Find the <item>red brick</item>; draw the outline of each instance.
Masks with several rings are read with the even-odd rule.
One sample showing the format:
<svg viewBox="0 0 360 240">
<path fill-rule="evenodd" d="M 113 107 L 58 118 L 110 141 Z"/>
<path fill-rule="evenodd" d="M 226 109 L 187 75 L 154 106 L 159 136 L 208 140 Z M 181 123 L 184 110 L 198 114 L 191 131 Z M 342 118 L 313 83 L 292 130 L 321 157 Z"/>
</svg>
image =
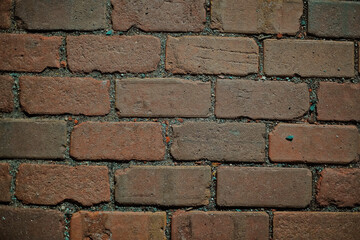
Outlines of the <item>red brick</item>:
<svg viewBox="0 0 360 240">
<path fill-rule="evenodd" d="M 277 40 L 271 39 L 264 41 L 264 70 L 266 75 L 290 76 L 299 75 L 303 77 L 354 77 L 354 42 L 342 42 L 318 40 L 295 40 L 291 39 Z"/>
<path fill-rule="evenodd" d="M 342 84 L 326 82 L 321 82 L 317 93 L 318 99 L 317 107 L 318 119 L 321 120 L 350 121 L 360 121 L 360 84 Z"/>
<path fill-rule="evenodd" d="M 59 50 L 62 43 L 62 37 L 53 36 L 49 37 L 33 34 L 0 34 L 0 51 L 2 55 L 2 61 L 0 61 L 0 70 L 7 71 L 30 72 L 41 72 L 47 68 L 60 68 L 60 61 Z"/>
<path fill-rule="evenodd" d="M 40 165 L 32 164 L 21 164 L 17 175 L 16 184 L 16 197 L 26 204 L 55 205 L 67 200 L 71 200 L 79 203 L 85 206 L 89 206 L 103 202 L 110 201 L 110 189 L 108 172 L 108 168 L 104 166 L 79 166 L 73 167 L 64 165 L 44 164 Z"/>
<path fill-rule="evenodd" d="M 172 206 L 197 206 L 206 205 L 209 203 L 210 191 L 211 171 L 210 167 L 200 167 L 186 166 L 180 167 L 162 166 L 139 166 L 135 167 L 131 167 L 124 170 L 117 170 L 115 174 L 116 185 L 115 188 L 115 198 L 118 203 L 128 205 L 149 205 Z"/>
<path fill-rule="evenodd" d="M 225 123 L 221 124 L 213 122 L 187 122 L 180 125 L 173 125 L 173 131 L 171 153 L 176 160 L 197 160 L 206 159 L 212 161 L 252 162 L 265 162 L 265 125 L 261 123 Z"/>
<path fill-rule="evenodd" d="M 23 208 L 25 209 L 4 206 L 0 206 L 0 239 L 9 240 L 34 240 L 32 239 L 41 240 L 57 240 L 64 239 L 64 216 L 61 212 L 54 210 L 47 210 L 31 208 Z"/>
<path fill-rule="evenodd" d="M 0 163 L 0 202 L 10 202 L 11 200 L 11 195 L 10 191 L 12 178 L 10 174 L 10 168 L 9 164 L 5 163 Z"/>
<path fill-rule="evenodd" d="M 64 0 L 60 1 L 36 0 L 16 0 L 15 17 L 17 17 L 19 25 L 27 29 L 34 30 L 94 30 L 106 28 L 106 1 L 87 1 L 86 3 L 83 1 Z"/>
<path fill-rule="evenodd" d="M 166 70 L 179 74 L 220 74 L 245 75 L 258 72 L 259 50 L 255 41 L 251 38 L 235 37 L 190 36 L 178 37 L 173 37 L 169 36 L 167 41 L 166 52 Z"/>
<path fill-rule="evenodd" d="M 72 114 L 95 115 L 104 115 L 110 113 L 110 101 L 109 92 L 110 82 L 105 80 L 101 81 L 90 78 L 71 78 L 67 77 L 63 78 L 57 77 L 42 77 L 24 76 L 20 78 L 20 102 L 23 109 L 30 114 L 63 114 L 68 113 Z"/>
<path fill-rule="evenodd" d="M 357 128 L 354 126 L 319 125 L 283 124 L 279 124 L 269 135 L 269 157 L 274 162 L 292 162 L 319 163 L 346 164 L 358 160 L 358 155 L 357 151 L 359 144 L 359 136 Z M 292 141 L 285 139 L 289 136 L 294 136 Z"/>
<path fill-rule="evenodd" d="M 75 127 L 71 136 L 71 140 L 70 155 L 76 159 L 85 160 L 144 160 L 148 161 L 157 160 L 163 160 L 165 152 L 165 146 L 163 140 L 161 127 L 160 123 L 153 123 L 145 122 L 141 123 L 123 122 L 85 122 Z"/>
<path fill-rule="evenodd" d="M 169 1 L 165 0 L 155 1 L 149 1 L 143 0 L 139 1 L 125 0 L 111 0 L 114 9 L 112 12 L 112 21 L 115 30 L 126 31 L 135 26 L 136 27 L 144 31 L 176 32 L 199 32 L 204 29 L 206 20 L 205 4 L 205 0 L 193 0 L 189 1 L 185 0 Z"/>
<path fill-rule="evenodd" d="M 293 168 L 243 167 L 220 167 L 217 172 L 217 204 L 221 206 L 226 206 L 233 207 L 237 206 L 246 207 L 288 207 L 301 208 L 305 207 L 310 203 L 312 196 L 312 174 L 308 169 L 302 168 Z"/>
<path fill-rule="evenodd" d="M 125 73 L 127 72 L 136 73 L 155 71 L 160 60 L 160 39 L 156 37 L 143 35 L 131 36 L 109 36 L 87 35 L 83 35 L 79 36 L 67 36 L 67 47 L 68 65 L 71 71 L 76 72 L 91 72 L 96 70 L 104 73 L 121 72 Z"/>
<path fill-rule="evenodd" d="M 247 33 L 255 34 L 258 33 L 268 33 L 272 34 L 281 33 L 295 35 L 299 28 L 300 27 L 299 20 L 303 13 L 303 4 L 302 0 L 282 1 L 276 1 L 260 0 L 256 1 L 238 0 L 213 0 L 211 8 L 211 27 L 219 30 L 222 32 Z"/>
<path fill-rule="evenodd" d="M 36 120 L 14 119 L 2 119 L 0 122 L 0 158 L 15 158 L 50 159 L 64 159 L 64 155 L 65 151 L 67 130 L 65 121 L 57 120 Z"/>
<path fill-rule="evenodd" d="M 12 112 L 14 105 L 14 99 L 13 101 L 14 96 L 12 92 L 12 88 L 14 84 L 14 81 L 11 76 L 4 75 L 0 75 L 0 112 Z"/>
<path fill-rule="evenodd" d="M 211 86 L 210 82 L 198 82 L 173 78 L 169 79 L 125 79 L 117 80 L 116 85 L 116 106 L 119 111 L 118 114 L 123 117 L 184 117 L 206 117 L 209 115 L 211 106 Z"/>
<path fill-rule="evenodd" d="M 344 239 L 355 240 L 359 238 L 360 213 L 342 212 L 274 212 L 274 225 L 273 229 L 274 239 L 282 240 L 293 239 L 318 239 L 335 240 Z"/>
<path fill-rule="evenodd" d="M 309 107 L 309 94 L 307 85 L 304 83 L 295 84 L 290 82 L 276 81 L 256 81 L 236 79 L 218 79 L 216 85 L 216 98 L 215 115 L 220 118 L 229 118 L 246 117 L 254 119 L 278 119 L 287 120 L 297 118 L 303 116 L 307 111 Z"/>
<path fill-rule="evenodd" d="M 117 239 L 128 240 L 141 239 L 158 240 L 165 239 L 166 216 L 166 212 L 158 212 L 154 213 L 148 212 L 93 212 L 81 211 L 73 214 L 70 225 L 70 236 L 72 240 L 97 239 Z"/>
<path fill-rule="evenodd" d="M 176 240 L 190 239 L 207 240 L 232 240 L 241 239 L 245 240 L 256 239 L 269 239 L 269 216 L 264 212 L 218 212 L 214 211 L 206 212 L 194 211 L 190 212 L 180 211 L 176 211 L 172 218 L 172 224 L 171 239 Z"/>
<path fill-rule="evenodd" d="M 11 8 L 12 0 L 1 0 L 0 3 L 0 29 L 7 29 L 11 27 Z"/>
<path fill-rule="evenodd" d="M 341 207 L 353 207 L 360 204 L 360 169 L 335 169 L 327 168 L 321 172 L 321 175 L 317 187 L 318 189 L 317 200 L 319 204 L 324 206 L 329 205 L 335 205 Z"/>
<path fill-rule="evenodd" d="M 335 37 L 360 38 L 360 2 L 350 1 L 316 1 L 309 1 L 308 12 L 308 32 L 317 36 L 326 37 Z"/>
</svg>

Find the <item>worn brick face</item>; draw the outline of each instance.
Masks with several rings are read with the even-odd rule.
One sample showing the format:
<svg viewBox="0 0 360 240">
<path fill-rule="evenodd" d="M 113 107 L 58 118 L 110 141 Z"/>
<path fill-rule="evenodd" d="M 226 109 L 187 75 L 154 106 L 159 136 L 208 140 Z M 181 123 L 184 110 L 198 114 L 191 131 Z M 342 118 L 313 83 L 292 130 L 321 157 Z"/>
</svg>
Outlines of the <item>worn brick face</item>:
<svg viewBox="0 0 360 240">
<path fill-rule="evenodd" d="M 0 202 L 10 202 L 11 200 L 11 195 L 10 191 L 12 178 L 10 174 L 10 165 L 6 163 L 0 163 Z"/>
<path fill-rule="evenodd" d="M 190 239 L 207 240 L 233 240 L 268 239 L 269 237 L 268 231 L 269 227 L 269 216 L 264 212 L 258 212 L 254 213 L 246 212 L 220 212 L 212 211 L 206 212 L 194 211 L 190 212 L 178 211 L 172 215 L 171 239 L 176 240 Z"/>
<path fill-rule="evenodd" d="M 10 28 L 11 24 L 11 8 L 12 0 L 1 0 L 0 3 L 0 29 L 6 29 Z"/>
<path fill-rule="evenodd" d="M 247 33 L 255 34 L 258 33 L 267 33 L 274 34 L 279 33 L 295 35 L 299 28 L 300 27 L 299 20 L 303 12 L 303 4 L 302 0 L 280 0 L 276 1 L 260 0 L 256 1 L 238 0 L 213 0 L 211 8 L 211 27 L 219 30 L 222 32 Z"/>
<path fill-rule="evenodd" d="M 14 105 L 14 96 L 12 90 L 14 83 L 14 81 L 11 76 L 4 75 L 0 75 L 0 112 L 12 112 Z"/>
<path fill-rule="evenodd" d="M 158 64 L 160 60 L 160 39 L 156 37 L 143 35 L 133 36 L 108 36 L 86 35 L 80 36 L 67 36 L 67 47 L 68 65 L 71 71 L 76 72 L 91 72 L 96 70 L 105 73 L 120 72 L 124 73 L 129 72 L 133 73 L 150 72 L 156 70 Z"/>
<path fill-rule="evenodd" d="M 76 159 L 85 160 L 144 160 L 148 161 L 157 160 L 163 160 L 165 152 L 165 146 L 163 140 L 161 127 L 160 123 L 153 123 L 145 122 L 141 123 L 123 122 L 85 122 L 75 127 L 71 135 L 70 155 Z"/>
<path fill-rule="evenodd" d="M 260 123 L 225 123 L 221 124 L 208 122 L 187 122 L 180 125 L 173 125 L 173 130 L 171 152 L 172 156 L 177 160 L 197 160 L 206 159 L 212 161 L 254 162 L 265 162 L 265 125 Z"/>
<path fill-rule="evenodd" d="M 70 236 L 72 240 L 97 239 L 113 239 L 132 240 L 137 239 L 160 240 L 165 240 L 166 214 L 165 212 L 158 212 L 154 213 L 148 212 L 93 212 L 81 211 L 74 214 L 71 219 L 70 228 Z"/>
<path fill-rule="evenodd" d="M 358 152 L 357 152 L 359 144 L 359 136 L 357 128 L 354 126 L 319 125 L 285 124 L 279 124 L 269 135 L 269 157 L 274 162 L 293 162 L 346 164 L 359 159 Z M 289 135 L 294 137 L 291 141 L 286 139 Z"/>
<path fill-rule="evenodd" d="M 119 204 L 132 205 L 149 205 L 172 206 L 197 206 L 206 205 L 209 203 L 210 191 L 211 171 L 210 167 L 198 167 L 186 166 L 182 167 L 160 166 L 151 166 L 147 167 L 133 167 L 123 170 L 117 170 L 115 174 L 116 185 L 115 188 L 115 199 Z"/>
<path fill-rule="evenodd" d="M 290 76 L 299 75 L 303 77 L 354 77 L 354 46 L 353 42 L 342 42 L 318 40 L 294 40 L 290 39 L 278 40 L 270 39 L 264 41 L 264 70 L 266 75 Z"/>
<path fill-rule="evenodd" d="M 19 172 L 16 181 L 16 197 L 23 202 L 27 204 L 54 205 L 66 200 L 76 201 L 82 205 L 87 206 L 104 202 L 110 201 L 110 190 L 108 172 L 108 168 L 104 166 L 78 166 L 74 167 L 62 165 L 54 165 L 46 164 L 42 165 L 30 164 L 22 164 L 19 168 Z"/>
<path fill-rule="evenodd" d="M 21 158 L 44 159 L 64 159 L 65 148 L 66 144 L 66 125 L 65 121 L 57 120 L 46 120 L 2 119 L 0 122 L 0 158 Z"/>
<path fill-rule="evenodd" d="M 233 207 L 237 206 L 246 207 L 289 207 L 300 208 L 305 207 L 310 203 L 312 196 L 312 174 L 308 169 L 302 168 L 271 168 L 263 167 L 259 168 L 249 167 L 219 167 L 217 174 L 217 204 L 221 206 L 229 206 Z"/>
<path fill-rule="evenodd" d="M 342 84 L 326 82 L 321 82 L 319 88 L 317 92 L 318 97 L 317 110 L 319 120 L 351 121 L 360 121 L 360 84 Z"/>
<path fill-rule="evenodd" d="M 184 74 L 220 74 L 243 75 L 258 72 L 258 66 L 259 50 L 255 41 L 250 38 L 236 37 L 221 37 L 199 36 L 195 36 L 173 37 L 169 36 L 167 40 L 166 51 L 166 70 L 167 70 L 173 73 Z"/>
<path fill-rule="evenodd" d="M 205 4 L 205 0 L 186 0 L 168 1 L 164 0 L 156 1 L 139 0 L 141 1 L 125 0 L 111 0 L 114 9 L 112 12 L 112 19 L 115 30 L 126 31 L 134 26 L 144 31 L 178 32 L 184 32 L 189 31 L 194 32 L 198 32 L 203 30 L 206 19 Z"/>
<path fill-rule="evenodd" d="M 78 1 L 68 0 L 57 1 L 39 0 L 16 0 L 15 16 L 19 19 L 19 22 L 24 28 L 32 30 L 92 30 L 101 29 L 106 27 L 106 2 L 101 0 L 89 1 L 82 0 Z"/>
<path fill-rule="evenodd" d="M 206 117 L 210 114 L 211 102 L 211 86 L 210 82 L 196 82 L 188 80 L 176 79 L 122 79 L 116 81 L 116 106 L 119 111 L 118 114 L 123 117 L 173 117 L 177 116 L 182 117 Z"/>
<path fill-rule="evenodd" d="M 72 114 L 97 115 L 104 115 L 110 112 L 110 101 L 109 92 L 110 82 L 105 80 L 101 81 L 90 78 L 71 78 L 67 77 L 63 78 L 57 77 L 42 77 L 24 76 L 20 78 L 20 100 L 21 106 L 27 113 L 34 114 L 63 114 L 68 113 Z"/>
<path fill-rule="evenodd" d="M 216 98 L 215 115 L 220 118 L 227 118 L 246 117 L 254 119 L 284 119 L 286 120 L 300 117 L 307 112 L 309 105 L 309 94 L 307 86 L 305 83 L 296 84 L 288 82 L 266 81 L 265 82 L 236 79 L 218 79 L 216 85 Z"/>
<path fill-rule="evenodd" d="M 274 239 L 284 240 L 291 239 L 321 239 L 334 240 L 343 239 L 356 240 L 359 236 L 360 213 L 342 212 L 274 212 L 274 225 L 273 229 Z"/>
<path fill-rule="evenodd" d="M 0 34 L 0 52 L 2 59 L 0 62 L 0 70 L 5 71 L 14 71 L 23 72 L 27 71 L 32 72 L 41 72 L 48 67 L 53 68 L 60 68 L 60 61 L 59 50 L 62 42 L 62 38 L 57 36 L 47 37 L 35 34 Z"/>
</svg>

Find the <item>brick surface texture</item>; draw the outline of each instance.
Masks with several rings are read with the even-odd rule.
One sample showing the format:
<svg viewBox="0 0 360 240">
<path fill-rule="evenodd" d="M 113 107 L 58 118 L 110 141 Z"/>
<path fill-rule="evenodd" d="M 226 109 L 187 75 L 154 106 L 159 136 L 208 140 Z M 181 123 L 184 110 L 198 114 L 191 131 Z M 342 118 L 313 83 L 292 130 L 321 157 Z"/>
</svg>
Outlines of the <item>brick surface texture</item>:
<svg viewBox="0 0 360 240">
<path fill-rule="evenodd" d="M 13 110 L 14 104 L 14 96 L 12 90 L 14 83 L 13 77 L 5 75 L 0 75 L 0 112 L 10 112 Z"/>
<path fill-rule="evenodd" d="M 9 164 L 5 163 L 0 163 L 0 202 L 10 202 L 11 200 L 11 192 L 10 194 L 11 184 L 12 178 L 10 174 L 10 168 Z"/>
<path fill-rule="evenodd" d="M 11 24 L 11 8 L 12 0 L 2 0 L 0 3 L 0 29 L 6 29 L 10 28 Z"/>
</svg>

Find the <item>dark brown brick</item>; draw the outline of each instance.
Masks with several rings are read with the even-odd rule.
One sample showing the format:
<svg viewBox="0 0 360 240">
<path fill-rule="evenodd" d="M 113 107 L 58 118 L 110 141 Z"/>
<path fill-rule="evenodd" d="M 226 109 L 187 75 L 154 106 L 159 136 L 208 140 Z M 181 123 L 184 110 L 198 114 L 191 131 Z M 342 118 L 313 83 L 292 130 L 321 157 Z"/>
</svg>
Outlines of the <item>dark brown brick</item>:
<svg viewBox="0 0 360 240">
<path fill-rule="evenodd" d="M 321 175 L 317 187 L 318 189 L 317 200 L 320 205 L 335 205 L 341 207 L 353 207 L 360 204 L 360 169 L 335 169 L 327 168 L 321 172 Z"/>
<path fill-rule="evenodd" d="M 14 86 L 14 81 L 11 76 L 4 75 L 0 75 L 0 112 L 11 112 L 13 111 L 14 103 L 14 96 L 12 90 L 13 84 Z"/>
<path fill-rule="evenodd" d="M 135 73 L 150 72 L 156 70 L 158 64 L 160 60 L 160 39 L 156 37 L 143 35 L 131 36 L 109 36 L 87 35 L 83 35 L 79 36 L 67 36 L 67 47 L 68 65 L 71 71 L 76 72 L 91 72 L 96 70 L 104 73 L 121 72 L 125 73 L 128 72 Z"/>
<path fill-rule="evenodd" d="M 76 159 L 85 160 L 144 160 L 148 161 L 157 160 L 163 160 L 165 152 L 165 146 L 163 140 L 161 127 L 160 123 L 153 123 L 145 122 L 141 123 L 123 122 L 85 122 L 75 127 L 71 135 L 70 155 Z"/>
<path fill-rule="evenodd" d="M 118 115 L 124 117 L 206 117 L 210 114 L 211 102 L 211 86 L 210 82 L 197 82 L 188 80 L 176 79 L 122 79 L 116 81 L 116 106 L 119 111 Z"/>
<path fill-rule="evenodd" d="M 360 213 L 342 212 L 274 212 L 274 225 L 273 229 L 274 235 L 274 239 L 282 240 L 295 239 L 315 239 L 338 240 L 340 239 L 355 240 L 359 238 Z"/>
<path fill-rule="evenodd" d="M 97 0 L 93 1 L 86 1 L 82 0 L 78 1 L 68 0 L 57 1 L 39 0 L 16 0 L 15 15 L 18 19 L 18 23 L 24 28 L 32 30 L 94 30 L 106 28 L 106 1 Z"/>
<path fill-rule="evenodd" d="M 295 35 L 299 28 L 300 27 L 299 20 L 303 13 L 303 4 L 302 0 L 271 1 L 265 0 L 252 1 L 242 0 L 213 0 L 211 8 L 211 27 L 219 30 L 222 32 L 247 33 L 255 34 L 258 33 L 267 33 L 274 34 L 279 33 Z"/>
<path fill-rule="evenodd" d="M 0 3 L 0 29 L 6 29 L 10 28 L 11 24 L 11 8 L 12 0 L 1 0 Z"/>
<path fill-rule="evenodd" d="M 309 1 L 308 12 L 308 32 L 317 36 L 326 37 L 337 37 L 356 38 L 360 38 L 360 2 L 352 1 L 325 1 L 320 0 L 315 1 Z"/>
<path fill-rule="evenodd" d="M 303 77 L 354 77 L 354 42 L 342 42 L 318 40 L 295 40 L 291 39 L 277 40 L 271 39 L 264 41 L 264 70 L 266 75 L 289 76 L 299 75 Z"/>
<path fill-rule="evenodd" d="M 229 118 L 246 117 L 254 119 L 278 119 L 285 120 L 297 118 L 303 116 L 307 111 L 309 107 L 309 94 L 307 84 L 303 83 L 296 84 L 288 82 L 278 81 L 257 81 L 236 79 L 218 79 L 216 85 L 216 98 L 215 115 L 220 118 Z"/>
<path fill-rule="evenodd" d="M 59 51 L 62 41 L 62 37 L 53 36 L 49 37 L 33 34 L 0 34 L 0 51 L 2 55 L 2 59 L 0 62 L 0 70 L 7 71 L 30 72 L 41 72 L 48 67 L 56 68 L 60 68 L 60 60 Z"/>
<path fill-rule="evenodd" d="M 254 162 L 265 162 L 265 125 L 260 123 L 225 123 L 221 124 L 213 122 L 187 122 L 183 124 L 173 126 L 173 131 L 171 151 L 172 156 L 177 160 L 197 160 L 206 159 L 212 161 Z"/>
<path fill-rule="evenodd" d="M 269 239 L 269 216 L 264 212 L 218 212 L 214 211 L 206 212 L 194 211 L 190 212 L 178 211 L 173 214 L 172 221 L 171 239 L 176 240 L 190 239 L 205 240 L 246 240 L 255 239 L 264 240 Z"/>
<path fill-rule="evenodd" d="M 0 239 L 9 240 L 35 240 L 64 240 L 64 216 L 61 212 L 54 210 L 48 210 L 29 208 L 24 209 L 11 207 L 0 206 Z"/>
<path fill-rule="evenodd" d="M 108 173 L 108 168 L 104 166 L 79 166 L 73 167 L 64 165 L 44 164 L 40 165 L 32 164 L 21 164 L 16 179 L 16 197 L 26 204 L 55 205 L 67 200 L 75 201 L 85 206 L 89 206 L 103 202 L 110 201 L 110 189 Z"/>
<path fill-rule="evenodd" d="M 165 239 L 166 216 L 166 212 L 158 212 L 154 213 L 148 212 L 91 212 L 81 211 L 73 214 L 70 225 L 70 236 L 72 240 L 99 239 L 113 239 L 132 240 L 139 239 L 158 240 Z"/>
<path fill-rule="evenodd" d="M 181 167 L 161 166 L 140 166 L 136 167 L 131 167 L 124 170 L 117 170 L 115 174 L 116 185 L 115 188 L 115 199 L 119 204 L 134 205 L 149 205 L 172 206 L 196 206 L 207 205 L 209 202 L 210 193 L 211 169 L 210 167 L 201 167 L 185 166 Z"/>
<path fill-rule="evenodd" d="M 0 122 L 0 158 L 25 158 L 48 159 L 64 159 L 64 155 L 66 143 L 66 122 L 59 120 L 40 120 L 10 119 L 2 119 Z"/>
<path fill-rule="evenodd" d="M 358 152 L 357 153 L 360 139 L 357 128 L 354 126 L 319 125 L 298 124 L 279 124 L 269 135 L 269 157 L 274 162 L 292 162 L 319 163 L 346 164 L 359 159 Z M 293 140 L 287 140 L 287 136 L 293 136 Z"/>
<path fill-rule="evenodd" d="M 114 9 L 112 12 L 112 20 L 115 30 L 126 31 L 135 26 L 136 27 L 144 31 L 178 32 L 199 32 L 204 29 L 206 20 L 205 4 L 205 0 L 185 0 L 169 1 L 165 0 L 155 1 L 139 0 L 141 1 L 125 0 L 111 0 Z"/>
<path fill-rule="evenodd" d="M 350 121 L 360 121 L 360 84 L 342 84 L 326 82 L 321 82 L 317 93 L 318 99 L 317 107 L 318 119 L 321 120 Z"/>
<path fill-rule="evenodd" d="M 259 50 L 255 41 L 251 38 L 235 37 L 192 36 L 176 37 L 169 36 L 167 41 L 166 52 L 166 70 L 179 74 L 220 74 L 245 75 L 258 72 Z"/>
<path fill-rule="evenodd" d="M 217 172 L 217 204 L 221 206 L 226 206 L 233 207 L 237 206 L 246 207 L 286 207 L 301 208 L 305 207 L 310 203 L 312 196 L 312 174 L 308 169 L 302 168 L 293 168 L 243 167 L 220 167 Z"/>
<path fill-rule="evenodd" d="M 24 76 L 20 78 L 20 100 L 21 106 L 28 114 L 63 114 L 68 113 L 72 114 L 95 115 L 104 115 L 109 113 L 110 109 L 110 101 L 109 92 L 110 82 L 105 80 L 101 81 L 90 78 L 71 78 L 67 77 L 63 78 L 57 77 L 42 77 Z"/>
<path fill-rule="evenodd" d="M 5 163 L 0 163 L 0 202 L 10 202 L 11 200 L 11 192 L 10 194 L 11 184 L 12 178 L 10 174 L 10 168 L 9 164 Z"/>
</svg>

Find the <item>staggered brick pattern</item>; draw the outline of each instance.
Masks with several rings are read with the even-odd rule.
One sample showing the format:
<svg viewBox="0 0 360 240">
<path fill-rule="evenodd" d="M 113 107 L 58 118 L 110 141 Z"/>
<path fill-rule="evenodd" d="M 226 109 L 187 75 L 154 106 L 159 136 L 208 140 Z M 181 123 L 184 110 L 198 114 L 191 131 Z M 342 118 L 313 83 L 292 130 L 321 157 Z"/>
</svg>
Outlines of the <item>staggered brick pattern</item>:
<svg viewBox="0 0 360 240">
<path fill-rule="evenodd" d="M 76 0 L 49 1 L 45 0 L 0 0 L 0 240 L 190 240 L 347 239 L 356 240 L 360 239 L 360 17 L 360 1 L 297 0 Z"/>
</svg>

